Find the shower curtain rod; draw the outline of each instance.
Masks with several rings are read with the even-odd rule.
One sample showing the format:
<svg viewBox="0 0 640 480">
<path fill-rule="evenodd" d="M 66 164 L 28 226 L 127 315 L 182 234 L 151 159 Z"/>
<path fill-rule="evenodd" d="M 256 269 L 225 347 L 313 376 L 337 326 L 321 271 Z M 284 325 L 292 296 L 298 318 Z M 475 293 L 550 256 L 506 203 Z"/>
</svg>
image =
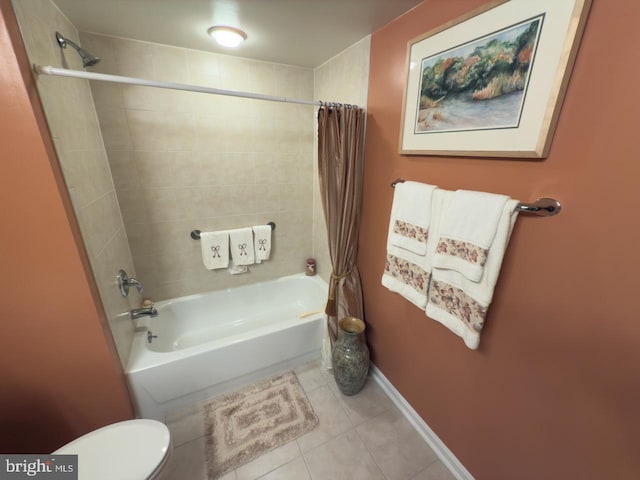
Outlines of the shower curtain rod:
<svg viewBox="0 0 640 480">
<path fill-rule="evenodd" d="M 135 85 L 169 89 L 189 91 L 247 98 L 270 101 L 318 106 L 342 107 L 343 104 L 334 102 L 312 101 L 281 96 L 275 96 L 248 92 L 220 89 L 180 83 L 168 82 L 162 82 L 137 78 L 90 72 L 59 68 L 48 65 L 34 65 L 35 72 L 39 74 L 77 78 Z M 344 106 L 352 108 L 358 108 L 357 105 L 344 104 Z"/>
</svg>

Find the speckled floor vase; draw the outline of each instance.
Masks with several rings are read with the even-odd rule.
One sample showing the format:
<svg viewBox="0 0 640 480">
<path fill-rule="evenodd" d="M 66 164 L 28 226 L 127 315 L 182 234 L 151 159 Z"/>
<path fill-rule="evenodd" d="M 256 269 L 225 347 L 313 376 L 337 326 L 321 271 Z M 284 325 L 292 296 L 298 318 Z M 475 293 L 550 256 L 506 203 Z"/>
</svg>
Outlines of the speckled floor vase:
<svg viewBox="0 0 640 480">
<path fill-rule="evenodd" d="M 217 398 L 204 406 L 204 416 L 206 432 L 206 455 L 208 478 L 213 480 L 269 451 L 285 444 L 317 427 L 319 422 L 294 372 L 288 372 L 238 391 Z"/>
<path fill-rule="evenodd" d="M 342 393 L 349 396 L 357 394 L 363 387 L 366 381 L 369 367 L 370 355 L 365 339 L 365 324 L 363 320 L 353 317 L 345 317 L 338 322 L 338 337 L 333 347 L 332 356 L 332 361 L 334 376 L 337 385 Z"/>
</svg>

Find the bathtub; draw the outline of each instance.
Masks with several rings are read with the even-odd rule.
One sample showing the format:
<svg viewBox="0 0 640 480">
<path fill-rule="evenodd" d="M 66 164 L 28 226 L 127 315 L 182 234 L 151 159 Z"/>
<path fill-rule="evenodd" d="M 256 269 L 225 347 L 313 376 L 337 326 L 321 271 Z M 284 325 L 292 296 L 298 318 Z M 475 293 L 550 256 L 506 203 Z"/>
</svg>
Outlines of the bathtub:
<svg viewBox="0 0 640 480">
<path fill-rule="evenodd" d="M 163 420 L 167 412 L 248 384 L 262 377 L 292 368 L 320 357 L 323 326 L 326 318 L 322 311 L 326 300 L 327 284 L 317 276 L 295 275 L 235 288 L 188 296 L 155 303 L 159 313 L 154 319 L 146 317 L 139 320 L 138 330 L 149 329 L 136 332 L 126 373 L 128 383 L 139 417 Z M 148 342 L 148 330 L 157 337 Z"/>
</svg>

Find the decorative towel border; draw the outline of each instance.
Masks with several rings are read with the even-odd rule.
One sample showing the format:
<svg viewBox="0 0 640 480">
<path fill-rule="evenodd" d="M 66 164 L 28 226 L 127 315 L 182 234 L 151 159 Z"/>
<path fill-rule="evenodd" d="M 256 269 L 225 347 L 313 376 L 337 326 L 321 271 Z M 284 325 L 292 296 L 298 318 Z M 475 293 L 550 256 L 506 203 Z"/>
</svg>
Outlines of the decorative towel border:
<svg viewBox="0 0 640 480">
<path fill-rule="evenodd" d="M 385 273 L 390 275 L 395 278 L 400 279 L 401 282 L 408 285 L 417 292 L 426 297 L 430 278 L 430 273 L 413 263 L 391 254 L 387 254 L 385 266 Z"/>
<path fill-rule="evenodd" d="M 479 246 L 469 242 L 466 242 L 449 238 L 441 237 L 436 249 L 436 253 L 456 257 L 475 265 L 484 266 L 486 262 L 488 254 L 488 249 Z"/>
<path fill-rule="evenodd" d="M 429 295 L 429 301 L 434 306 L 446 311 L 451 315 L 462 321 L 469 328 L 479 333 L 482 330 L 488 307 L 482 305 L 462 290 L 442 281 L 433 279 Z"/>
<path fill-rule="evenodd" d="M 426 244 L 428 237 L 428 228 L 424 228 L 419 226 L 402 220 L 396 219 L 394 224 L 393 231 L 394 233 L 404 237 L 412 239 L 418 242 Z"/>
</svg>

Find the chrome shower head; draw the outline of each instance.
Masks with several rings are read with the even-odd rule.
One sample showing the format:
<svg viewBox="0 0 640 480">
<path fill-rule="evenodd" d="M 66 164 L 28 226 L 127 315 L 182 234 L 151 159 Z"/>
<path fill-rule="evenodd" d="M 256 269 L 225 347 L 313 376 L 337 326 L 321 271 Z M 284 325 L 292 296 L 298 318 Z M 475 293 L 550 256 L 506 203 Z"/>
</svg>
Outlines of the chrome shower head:
<svg viewBox="0 0 640 480">
<path fill-rule="evenodd" d="M 83 67 L 87 67 L 92 66 L 96 64 L 100 61 L 99 57 L 90 53 L 84 49 L 80 47 L 72 41 L 66 38 L 57 31 L 55 35 L 58 43 L 61 48 L 66 48 L 67 45 L 69 45 L 76 50 L 82 59 L 83 63 Z"/>
</svg>

